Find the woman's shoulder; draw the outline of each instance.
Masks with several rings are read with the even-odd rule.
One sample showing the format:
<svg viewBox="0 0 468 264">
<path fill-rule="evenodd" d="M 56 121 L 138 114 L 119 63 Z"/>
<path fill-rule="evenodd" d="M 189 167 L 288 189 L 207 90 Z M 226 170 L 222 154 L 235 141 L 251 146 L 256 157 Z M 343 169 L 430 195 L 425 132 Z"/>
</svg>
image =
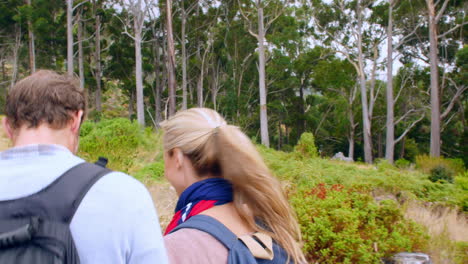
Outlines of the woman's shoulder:
<svg viewBox="0 0 468 264">
<path fill-rule="evenodd" d="M 188 228 L 184 228 L 168 235 L 164 236 L 164 241 L 170 262 L 175 264 L 179 263 L 183 264 L 196 263 L 204 263 L 211 264 L 227 263 L 228 250 L 216 239 L 207 233 L 199 230 Z"/>
</svg>

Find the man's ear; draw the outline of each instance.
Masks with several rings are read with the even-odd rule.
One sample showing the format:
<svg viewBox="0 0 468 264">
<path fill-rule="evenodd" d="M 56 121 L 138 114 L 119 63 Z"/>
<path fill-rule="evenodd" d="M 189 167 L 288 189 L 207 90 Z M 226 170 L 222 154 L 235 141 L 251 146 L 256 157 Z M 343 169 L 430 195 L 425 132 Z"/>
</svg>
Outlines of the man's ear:
<svg viewBox="0 0 468 264">
<path fill-rule="evenodd" d="M 175 160 L 175 162 L 176 168 L 180 169 L 183 165 L 184 161 L 184 155 L 180 148 L 174 148 L 173 151 L 173 157 Z"/>
<path fill-rule="evenodd" d="M 2 123 L 3 129 L 5 133 L 11 141 L 12 139 L 13 141 L 13 137 L 14 133 L 13 130 L 10 125 L 8 121 L 7 117 L 5 117 L 2 119 Z"/>
<path fill-rule="evenodd" d="M 71 129 L 73 133 L 78 133 L 82 122 L 81 121 L 83 117 L 83 110 L 78 110 L 71 115 L 73 115 Z"/>
</svg>

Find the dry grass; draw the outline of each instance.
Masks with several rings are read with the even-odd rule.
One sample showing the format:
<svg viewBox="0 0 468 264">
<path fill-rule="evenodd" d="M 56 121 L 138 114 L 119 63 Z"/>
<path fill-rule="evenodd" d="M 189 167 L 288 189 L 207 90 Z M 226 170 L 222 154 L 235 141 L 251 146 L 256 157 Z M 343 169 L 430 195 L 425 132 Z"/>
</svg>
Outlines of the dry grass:
<svg viewBox="0 0 468 264">
<path fill-rule="evenodd" d="M 430 236 L 431 236 L 429 243 L 429 253 L 434 263 L 446 264 L 457 263 L 468 263 L 468 247 L 466 246 L 468 241 L 468 216 L 464 213 L 459 213 L 456 209 L 438 206 L 436 207 L 416 202 L 411 202 L 406 205 L 405 216 L 426 227 Z"/>
</svg>

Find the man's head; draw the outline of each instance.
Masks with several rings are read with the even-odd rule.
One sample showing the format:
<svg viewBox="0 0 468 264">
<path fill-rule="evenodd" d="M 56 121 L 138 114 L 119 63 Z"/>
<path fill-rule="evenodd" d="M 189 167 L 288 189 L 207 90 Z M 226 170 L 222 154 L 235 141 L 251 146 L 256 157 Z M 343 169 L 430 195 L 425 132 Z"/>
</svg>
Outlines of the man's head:
<svg viewBox="0 0 468 264">
<path fill-rule="evenodd" d="M 5 110 L 6 117 L 4 123 L 7 133 L 13 141 L 15 145 L 38 143 L 50 143 L 61 144 L 73 149 L 78 146 L 68 146 L 74 142 L 63 142 L 66 137 L 77 137 L 86 107 L 86 99 L 83 89 L 80 89 L 77 81 L 73 78 L 58 74 L 52 71 L 41 70 L 19 81 L 9 92 L 7 99 Z"/>
</svg>

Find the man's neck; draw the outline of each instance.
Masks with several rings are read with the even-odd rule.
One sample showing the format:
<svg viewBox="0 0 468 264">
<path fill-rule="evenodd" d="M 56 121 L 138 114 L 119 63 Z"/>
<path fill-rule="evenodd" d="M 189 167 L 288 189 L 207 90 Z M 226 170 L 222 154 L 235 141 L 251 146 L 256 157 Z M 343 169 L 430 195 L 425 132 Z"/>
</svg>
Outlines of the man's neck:
<svg viewBox="0 0 468 264">
<path fill-rule="evenodd" d="M 23 127 L 18 130 L 16 134 L 13 138 L 13 146 L 16 147 L 28 145 L 33 144 L 52 144 L 64 146 L 72 152 L 75 152 L 73 141 L 71 139 L 72 135 L 65 129 L 52 129 L 45 125 L 41 125 L 36 128 L 29 128 Z"/>
</svg>

